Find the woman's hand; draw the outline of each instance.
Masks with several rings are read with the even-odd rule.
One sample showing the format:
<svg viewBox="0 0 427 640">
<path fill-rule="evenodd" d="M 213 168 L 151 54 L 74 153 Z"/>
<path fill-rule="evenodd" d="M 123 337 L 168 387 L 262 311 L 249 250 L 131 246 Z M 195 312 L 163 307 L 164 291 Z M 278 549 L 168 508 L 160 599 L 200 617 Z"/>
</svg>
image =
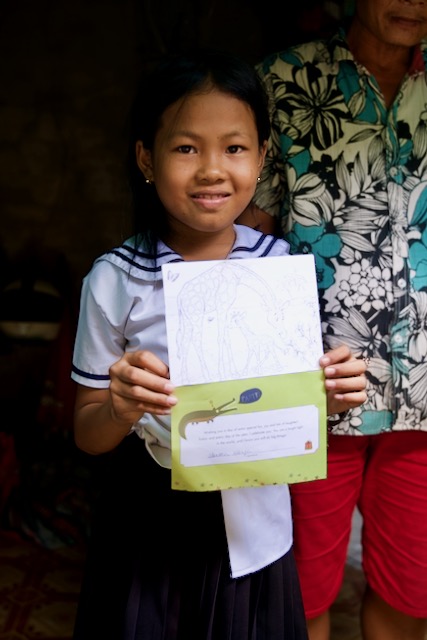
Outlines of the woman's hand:
<svg viewBox="0 0 427 640">
<path fill-rule="evenodd" d="M 319 362 L 324 371 L 325 377 L 325 386 L 327 394 L 327 409 L 329 415 L 342 412 L 360 405 L 366 401 L 367 395 L 365 390 L 366 386 L 366 378 L 365 374 L 367 367 L 364 360 L 355 357 L 346 345 L 341 346 L 327 352 L 322 357 Z"/>
</svg>

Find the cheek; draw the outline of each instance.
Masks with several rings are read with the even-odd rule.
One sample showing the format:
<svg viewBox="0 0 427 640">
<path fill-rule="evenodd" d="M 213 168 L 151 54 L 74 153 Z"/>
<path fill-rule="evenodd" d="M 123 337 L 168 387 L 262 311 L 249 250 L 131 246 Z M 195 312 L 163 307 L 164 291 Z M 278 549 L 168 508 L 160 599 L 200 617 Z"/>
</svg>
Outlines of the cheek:
<svg viewBox="0 0 427 640">
<path fill-rule="evenodd" d="M 174 165 L 173 163 L 164 163 L 154 168 L 154 179 L 159 191 L 165 192 L 172 191 L 176 192 L 180 189 L 182 189 L 186 182 L 187 178 L 186 172 L 184 171 L 182 167 Z"/>
<path fill-rule="evenodd" d="M 255 188 L 257 181 L 258 176 L 260 176 L 262 169 L 262 165 L 257 165 L 253 167 L 253 168 L 248 174 L 247 178 L 248 182 L 251 187 Z"/>
<path fill-rule="evenodd" d="M 183 160 L 177 159 L 176 157 L 172 160 L 167 158 L 157 164 L 154 165 L 154 174 L 156 182 L 161 182 L 166 185 L 181 187 L 193 177 L 194 169 L 194 163 L 187 160 L 185 156 Z"/>
<path fill-rule="evenodd" d="M 255 192 L 257 185 L 257 179 L 260 173 L 256 168 L 255 170 L 249 171 L 242 177 L 238 185 L 242 198 L 251 200 Z"/>
<path fill-rule="evenodd" d="M 182 189 L 179 189 L 176 184 L 169 181 L 160 180 L 159 182 L 156 182 L 156 187 L 158 196 L 166 210 L 172 211 L 178 207 L 180 202 L 181 198 Z"/>
</svg>

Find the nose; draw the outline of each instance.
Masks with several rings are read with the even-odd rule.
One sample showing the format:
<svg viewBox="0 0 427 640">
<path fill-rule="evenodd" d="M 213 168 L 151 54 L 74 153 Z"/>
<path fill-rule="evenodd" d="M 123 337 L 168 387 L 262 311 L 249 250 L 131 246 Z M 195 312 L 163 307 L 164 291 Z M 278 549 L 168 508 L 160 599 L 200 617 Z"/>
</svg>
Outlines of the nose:
<svg viewBox="0 0 427 640">
<path fill-rule="evenodd" d="M 207 183 L 213 183 L 224 179 L 225 171 L 219 155 L 215 153 L 205 154 L 201 156 L 199 166 L 197 172 L 197 179 L 202 182 Z"/>
</svg>

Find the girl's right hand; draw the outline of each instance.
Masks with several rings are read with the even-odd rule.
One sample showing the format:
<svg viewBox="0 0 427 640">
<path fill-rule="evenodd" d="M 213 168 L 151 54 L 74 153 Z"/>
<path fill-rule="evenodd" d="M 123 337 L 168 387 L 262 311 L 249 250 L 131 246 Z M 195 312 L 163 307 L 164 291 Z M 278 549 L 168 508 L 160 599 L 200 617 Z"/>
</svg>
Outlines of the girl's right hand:
<svg viewBox="0 0 427 640">
<path fill-rule="evenodd" d="M 173 394 L 174 388 L 169 379 L 169 369 L 167 365 L 151 352 L 144 350 L 125 353 L 121 359 L 111 366 L 109 373 L 111 378 L 110 387 L 111 415 L 114 421 L 123 424 L 134 424 L 145 412 L 160 415 L 166 415 L 170 414 L 171 407 L 177 403 L 177 399 Z"/>
<path fill-rule="evenodd" d="M 160 415 L 168 415 L 178 399 L 173 395 L 174 388 L 169 379 L 169 367 L 152 353 L 147 350 L 124 354 L 121 359 L 110 367 L 110 387 L 99 389 L 78 384 L 75 403 L 74 424 L 75 441 L 78 447 L 87 453 L 96 455 L 111 451 L 129 434 L 132 426 L 147 412 Z"/>
</svg>

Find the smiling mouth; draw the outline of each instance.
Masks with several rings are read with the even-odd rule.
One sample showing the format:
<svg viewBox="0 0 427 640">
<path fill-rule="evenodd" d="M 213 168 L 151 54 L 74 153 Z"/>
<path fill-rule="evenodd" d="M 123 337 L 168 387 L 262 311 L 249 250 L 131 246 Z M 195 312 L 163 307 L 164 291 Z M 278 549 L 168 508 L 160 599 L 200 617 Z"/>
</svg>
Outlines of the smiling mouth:
<svg viewBox="0 0 427 640">
<path fill-rule="evenodd" d="M 231 194 L 223 192 L 221 193 L 214 193 L 211 192 L 207 193 L 202 193 L 194 194 L 190 197 L 199 209 L 207 212 L 218 211 L 229 201 Z"/>
<path fill-rule="evenodd" d="M 403 16 L 392 16 L 391 19 L 396 22 L 410 26 L 420 26 L 423 22 L 424 21 L 418 18 Z"/>
<path fill-rule="evenodd" d="M 228 197 L 229 194 L 225 193 L 198 193 L 200 194 L 195 194 L 191 196 L 192 198 L 196 200 L 200 199 L 207 200 L 216 200 Z"/>
</svg>

